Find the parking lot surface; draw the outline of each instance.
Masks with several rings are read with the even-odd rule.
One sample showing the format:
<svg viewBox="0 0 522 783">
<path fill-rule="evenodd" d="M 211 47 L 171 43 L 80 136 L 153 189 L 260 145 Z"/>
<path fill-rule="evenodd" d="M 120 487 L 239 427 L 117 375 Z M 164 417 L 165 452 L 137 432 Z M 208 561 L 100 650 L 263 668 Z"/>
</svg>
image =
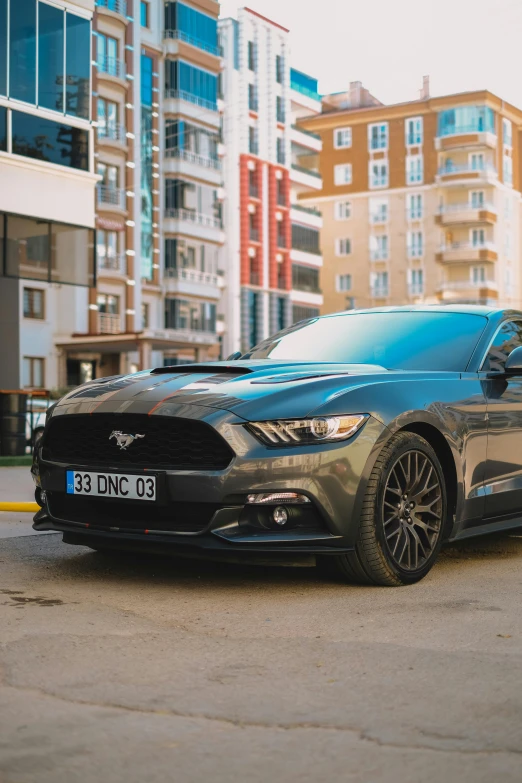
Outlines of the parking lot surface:
<svg viewBox="0 0 522 783">
<path fill-rule="evenodd" d="M 497 536 L 447 548 L 431 574 L 419 585 L 397 589 L 356 587 L 324 581 L 314 568 L 272 568 L 146 556 L 101 554 L 62 544 L 59 534 L 32 535 L 30 515 L 0 513 L 0 783 L 131 783 L 264 781 L 352 781 L 356 783 L 519 782 L 522 776 L 522 537 Z M 7 498 L 6 480 L 24 493 L 26 468 L 0 472 L 0 494 L 4 499 L 31 500 L 30 483 L 25 497 Z"/>
</svg>

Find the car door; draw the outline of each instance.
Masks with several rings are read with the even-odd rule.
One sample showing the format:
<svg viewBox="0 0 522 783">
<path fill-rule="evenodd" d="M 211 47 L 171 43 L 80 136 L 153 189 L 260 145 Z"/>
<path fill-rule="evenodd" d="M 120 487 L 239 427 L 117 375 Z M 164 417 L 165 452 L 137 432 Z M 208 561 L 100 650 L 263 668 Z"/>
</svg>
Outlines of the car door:
<svg viewBox="0 0 522 783">
<path fill-rule="evenodd" d="M 499 329 L 490 347 L 482 368 L 485 393 L 487 401 L 488 429 L 487 457 L 484 488 L 485 494 L 485 518 L 522 513 L 522 375 L 507 377 L 502 374 L 508 356 L 516 348 L 522 345 L 522 321 L 518 320 L 505 321 Z M 496 372 L 500 373 L 498 379 L 490 375 Z"/>
</svg>

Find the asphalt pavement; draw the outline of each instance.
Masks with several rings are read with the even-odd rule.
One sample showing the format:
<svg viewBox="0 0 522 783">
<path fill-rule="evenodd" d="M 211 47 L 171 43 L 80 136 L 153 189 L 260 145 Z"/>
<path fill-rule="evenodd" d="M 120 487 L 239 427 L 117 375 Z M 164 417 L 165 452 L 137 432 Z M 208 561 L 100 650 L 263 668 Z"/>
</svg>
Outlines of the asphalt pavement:
<svg viewBox="0 0 522 783">
<path fill-rule="evenodd" d="M 495 536 L 446 549 L 432 573 L 417 586 L 400 588 L 365 588 L 325 582 L 314 569 L 270 568 L 130 555 L 104 555 L 62 544 L 59 534 L 32 534 L 30 515 L 0 513 L 0 783 L 191 783 L 347 781 L 357 783 L 518 783 L 522 778 L 522 537 Z M 0 500 L 32 500 L 28 468 L 0 469 Z"/>
</svg>

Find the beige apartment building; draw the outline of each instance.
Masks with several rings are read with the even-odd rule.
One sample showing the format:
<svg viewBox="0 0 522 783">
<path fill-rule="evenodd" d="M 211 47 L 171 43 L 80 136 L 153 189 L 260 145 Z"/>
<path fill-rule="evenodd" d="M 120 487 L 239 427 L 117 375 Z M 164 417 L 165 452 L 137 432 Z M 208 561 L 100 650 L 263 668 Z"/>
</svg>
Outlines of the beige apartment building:
<svg viewBox="0 0 522 783">
<path fill-rule="evenodd" d="M 521 146 L 522 111 L 486 90 L 432 98 L 426 80 L 419 100 L 385 107 L 358 83 L 353 83 L 347 93 L 324 97 L 322 114 L 300 121 L 303 128 L 321 135 L 320 172 L 322 176 L 322 191 L 314 196 L 314 203 L 323 213 L 322 247 L 324 262 L 321 278 L 324 299 L 323 313 L 355 308 L 412 303 L 478 303 L 522 307 L 521 272 Z"/>
</svg>

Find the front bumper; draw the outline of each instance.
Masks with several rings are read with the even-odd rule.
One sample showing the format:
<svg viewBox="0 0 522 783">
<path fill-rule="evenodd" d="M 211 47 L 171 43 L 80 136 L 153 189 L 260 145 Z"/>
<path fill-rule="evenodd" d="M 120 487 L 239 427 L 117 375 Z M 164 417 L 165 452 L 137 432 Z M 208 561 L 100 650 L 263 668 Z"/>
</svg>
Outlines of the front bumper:
<svg viewBox="0 0 522 783">
<path fill-rule="evenodd" d="M 121 501 L 117 519 L 110 521 L 93 512 L 92 517 L 67 513 L 65 503 L 65 471 L 72 469 L 100 472 L 125 472 L 121 467 L 83 465 L 80 457 L 75 465 L 43 461 L 40 448 L 32 468 L 37 487 L 45 491 L 48 500 L 34 518 L 33 529 L 62 531 L 66 542 L 129 548 L 171 550 L 182 552 L 202 551 L 268 554 L 339 554 L 353 549 L 358 527 L 358 511 L 375 452 L 386 428 L 378 421 L 370 417 L 365 426 L 350 440 L 343 443 L 301 447 L 265 447 L 243 426 L 245 422 L 230 412 L 198 409 L 188 411 L 186 405 L 183 414 L 205 419 L 228 441 L 236 455 L 227 469 L 222 471 L 155 471 L 163 487 L 158 503 L 153 506 L 138 504 L 146 518 L 143 523 L 136 521 L 136 504 L 132 504 L 133 524 L 126 524 L 121 504 L 131 505 L 132 501 Z M 269 492 L 297 492 L 310 499 L 306 519 L 297 518 L 290 528 L 270 529 L 252 519 L 247 500 L 248 495 Z M 208 520 L 194 531 L 179 522 L 180 513 L 190 521 L 192 508 L 199 510 L 208 508 Z M 179 521 L 169 529 L 169 510 Z M 104 501 L 104 515 L 110 517 L 110 501 Z M 154 521 L 161 518 L 161 525 Z"/>
</svg>

